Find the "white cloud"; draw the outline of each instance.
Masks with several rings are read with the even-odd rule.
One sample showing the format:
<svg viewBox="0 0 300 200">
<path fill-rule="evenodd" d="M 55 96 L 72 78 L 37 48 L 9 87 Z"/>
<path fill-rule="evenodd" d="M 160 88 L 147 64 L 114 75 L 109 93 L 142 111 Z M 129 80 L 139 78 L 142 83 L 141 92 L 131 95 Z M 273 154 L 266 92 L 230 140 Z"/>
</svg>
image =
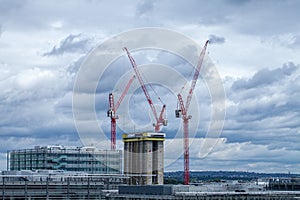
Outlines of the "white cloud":
<svg viewBox="0 0 300 200">
<path fill-rule="evenodd" d="M 52 71 L 46 70 L 41 71 L 40 69 L 36 68 L 33 69 L 24 71 L 20 75 L 16 77 L 16 80 L 17 88 L 21 90 L 34 90 L 38 88 L 39 87 L 47 87 L 52 82 L 55 77 L 55 75 Z"/>
</svg>

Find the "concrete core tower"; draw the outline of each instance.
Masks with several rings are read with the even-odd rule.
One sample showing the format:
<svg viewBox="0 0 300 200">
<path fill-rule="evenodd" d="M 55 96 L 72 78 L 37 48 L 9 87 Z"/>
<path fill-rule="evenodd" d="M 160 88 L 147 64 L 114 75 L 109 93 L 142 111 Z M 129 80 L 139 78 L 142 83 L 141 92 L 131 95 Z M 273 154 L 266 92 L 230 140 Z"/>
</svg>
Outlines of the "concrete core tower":
<svg viewBox="0 0 300 200">
<path fill-rule="evenodd" d="M 163 144 L 165 139 L 165 133 L 148 133 L 139 133 L 123 134 L 124 150 L 124 174 L 129 176 L 128 183 L 130 185 L 142 185 L 163 184 L 164 156 L 164 148 Z"/>
</svg>

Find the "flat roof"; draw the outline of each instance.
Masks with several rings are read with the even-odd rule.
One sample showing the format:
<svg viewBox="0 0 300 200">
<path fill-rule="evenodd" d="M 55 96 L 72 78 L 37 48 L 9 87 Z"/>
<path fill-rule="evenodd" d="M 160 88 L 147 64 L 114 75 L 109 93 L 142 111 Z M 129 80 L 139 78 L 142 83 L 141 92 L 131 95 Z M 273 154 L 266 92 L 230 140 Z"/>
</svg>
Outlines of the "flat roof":
<svg viewBox="0 0 300 200">
<path fill-rule="evenodd" d="M 145 132 L 142 132 L 138 133 L 132 133 L 124 134 L 122 135 L 123 141 L 123 142 L 127 142 L 144 141 L 164 141 L 165 139 L 165 133 L 146 132 Z"/>
</svg>

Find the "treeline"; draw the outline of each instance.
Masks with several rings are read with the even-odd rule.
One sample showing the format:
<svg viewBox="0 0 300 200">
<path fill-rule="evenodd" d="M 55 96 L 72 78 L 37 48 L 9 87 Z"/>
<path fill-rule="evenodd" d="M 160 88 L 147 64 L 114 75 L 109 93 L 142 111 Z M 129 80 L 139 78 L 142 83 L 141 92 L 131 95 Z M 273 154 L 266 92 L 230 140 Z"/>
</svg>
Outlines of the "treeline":
<svg viewBox="0 0 300 200">
<path fill-rule="evenodd" d="M 192 183 L 203 182 L 218 182 L 222 181 L 231 180 L 248 181 L 258 179 L 265 179 L 274 178 L 291 177 L 300 176 L 299 174 L 283 173 L 258 173 L 254 172 L 232 171 L 193 171 L 191 172 L 190 173 L 190 182 Z M 182 184 L 183 182 L 183 171 L 177 171 L 173 172 L 165 172 L 164 175 L 164 183 L 167 184 Z"/>
</svg>

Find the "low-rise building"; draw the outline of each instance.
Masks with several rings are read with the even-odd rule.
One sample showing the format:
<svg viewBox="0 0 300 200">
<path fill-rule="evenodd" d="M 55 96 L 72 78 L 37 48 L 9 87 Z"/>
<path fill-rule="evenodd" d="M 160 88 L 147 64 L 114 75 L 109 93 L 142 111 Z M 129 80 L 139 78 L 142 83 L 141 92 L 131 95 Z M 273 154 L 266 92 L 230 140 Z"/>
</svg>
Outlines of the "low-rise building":
<svg viewBox="0 0 300 200">
<path fill-rule="evenodd" d="M 269 184 L 268 189 L 271 190 L 279 190 L 296 191 L 300 191 L 300 177 L 294 177 L 290 178 L 273 178 L 269 180 Z"/>
<path fill-rule="evenodd" d="M 122 154 L 121 150 L 100 150 L 94 147 L 68 147 L 57 145 L 59 146 L 37 146 L 32 149 L 25 149 L 8 151 L 8 165 L 7 169 L 12 170 L 59 170 L 81 172 L 86 172 L 92 174 L 120 174 L 122 167 Z"/>
<path fill-rule="evenodd" d="M 122 184 L 127 177 L 121 174 L 90 174 L 83 172 L 68 172 L 60 170 L 40 170 L 32 171 L 27 170 L 23 171 L 3 171 L 0 175 L 0 198 L 13 200 L 24 199 L 69 199 L 67 200 L 76 199 L 104 199 L 107 194 L 117 193 L 118 185 Z"/>
</svg>

